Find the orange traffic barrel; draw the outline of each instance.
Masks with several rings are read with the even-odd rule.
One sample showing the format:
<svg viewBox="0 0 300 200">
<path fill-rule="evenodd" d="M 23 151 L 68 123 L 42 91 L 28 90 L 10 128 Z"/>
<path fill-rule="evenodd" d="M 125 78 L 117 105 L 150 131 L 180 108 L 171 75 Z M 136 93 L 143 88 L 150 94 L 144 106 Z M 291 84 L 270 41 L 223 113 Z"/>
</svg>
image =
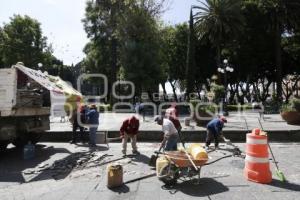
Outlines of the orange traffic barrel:
<svg viewBox="0 0 300 200">
<path fill-rule="evenodd" d="M 260 134 L 262 133 L 260 129 L 254 129 L 252 132 L 247 134 L 246 143 L 246 154 L 245 163 L 244 174 L 247 179 L 254 182 L 261 183 L 270 183 L 272 180 L 272 174 L 270 170 L 269 158 L 268 145 L 268 139 L 266 135 L 267 134 Z"/>
</svg>

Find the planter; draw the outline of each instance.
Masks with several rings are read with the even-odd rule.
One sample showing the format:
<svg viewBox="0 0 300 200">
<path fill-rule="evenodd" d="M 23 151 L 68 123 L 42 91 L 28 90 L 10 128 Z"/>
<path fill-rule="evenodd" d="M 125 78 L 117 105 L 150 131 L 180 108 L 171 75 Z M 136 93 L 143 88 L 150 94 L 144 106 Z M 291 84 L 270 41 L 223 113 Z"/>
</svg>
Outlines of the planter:
<svg viewBox="0 0 300 200">
<path fill-rule="evenodd" d="M 295 125 L 300 125 L 300 113 L 296 111 L 288 111 L 284 112 L 281 112 L 281 116 L 283 120 L 285 120 L 288 124 Z"/>
</svg>

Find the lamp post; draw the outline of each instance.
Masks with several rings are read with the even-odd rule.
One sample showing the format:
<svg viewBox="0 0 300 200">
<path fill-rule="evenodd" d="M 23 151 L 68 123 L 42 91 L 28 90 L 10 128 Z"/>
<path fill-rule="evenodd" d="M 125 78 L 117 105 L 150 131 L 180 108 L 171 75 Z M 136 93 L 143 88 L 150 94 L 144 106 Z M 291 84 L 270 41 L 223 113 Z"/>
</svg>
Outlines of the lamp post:
<svg viewBox="0 0 300 200">
<path fill-rule="evenodd" d="M 120 102 L 121 88 L 121 75 L 119 72 L 118 79 L 118 96 L 119 94 L 118 101 Z"/>
<path fill-rule="evenodd" d="M 223 62 L 222 66 L 221 66 L 217 69 L 219 73 L 225 74 L 224 75 L 224 86 L 225 92 L 224 90 L 225 95 L 224 93 L 223 104 L 223 114 L 224 116 L 228 116 L 229 114 L 227 110 L 227 72 L 231 72 L 231 74 L 234 70 L 233 68 L 229 66 L 228 61 L 227 59 L 224 59 Z"/>
</svg>

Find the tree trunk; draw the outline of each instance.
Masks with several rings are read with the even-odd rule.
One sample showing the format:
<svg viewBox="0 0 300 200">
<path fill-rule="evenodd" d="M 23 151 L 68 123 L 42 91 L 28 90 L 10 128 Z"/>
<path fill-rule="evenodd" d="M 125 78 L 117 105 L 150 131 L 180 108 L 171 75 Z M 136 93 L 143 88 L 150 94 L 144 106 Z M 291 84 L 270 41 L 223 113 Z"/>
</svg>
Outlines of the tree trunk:
<svg viewBox="0 0 300 200">
<path fill-rule="evenodd" d="M 172 88 L 172 89 L 174 96 L 176 102 L 178 102 L 178 100 L 176 92 L 176 86 L 175 88 L 176 80 L 173 85 L 172 81 L 169 81 Z"/>
<path fill-rule="evenodd" d="M 281 50 L 281 36 L 280 21 L 279 23 L 278 18 L 276 15 L 275 21 L 276 19 L 275 30 L 275 50 L 276 68 L 276 74 L 277 92 L 277 97 L 278 101 L 282 101 L 282 67 Z"/>
<path fill-rule="evenodd" d="M 201 96 L 200 92 L 201 92 L 199 87 L 197 83 L 195 85 L 197 92 L 199 100 L 201 100 Z"/>
<path fill-rule="evenodd" d="M 163 91 L 163 93 L 164 101 L 168 101 L 168 99 L 167 92 L 165 87 L 165 83 L 161 83 Z"/>
<path fill-rule="evenodd" d="M 187 100 L 188 102 L 189 100 L 189 94 L 193 91 L 195 76 L 194 72 L 195 70 L 195 44 L 194 25 L 194 21 L 193 17 L 192 8 L 190 12 L 189 29 L 188 42 L 187 59 L 185 79 L 186 81 L 186 91 L 185 96 Z"/>
</svg>

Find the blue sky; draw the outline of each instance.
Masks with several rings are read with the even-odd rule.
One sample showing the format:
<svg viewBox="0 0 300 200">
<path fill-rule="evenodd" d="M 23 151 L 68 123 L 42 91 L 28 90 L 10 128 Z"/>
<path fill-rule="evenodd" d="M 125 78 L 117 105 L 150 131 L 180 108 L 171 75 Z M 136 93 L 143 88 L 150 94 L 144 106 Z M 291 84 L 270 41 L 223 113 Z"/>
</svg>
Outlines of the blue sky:
<svg viewBox="0 0 300 200">
<path fill-rule="evenodd" d="M 53 43 L 54 55 L 58 58 L 64 61 L 65 64 L 75 64 L 85 56 L 82 50 L 84 46 L 88 41 L 81 20 L 84 16 L 86 0 L 1 0 L 0 13 L 0 22 L 1 26 L 5 23 L 9 23 L 9 18 L 15 14 L 28 15 L 38 20 L 42 25 L 43 34 L 48 37 L 48 42 Z M 174 24 L 183 22 L 188 20 L 190 7 L 191 5 L 200 4 L 195 0 L 170 0 L 170 4 L 169 7 L 162 17 L 163 21 L 167 24 Z"/>
</svg>

